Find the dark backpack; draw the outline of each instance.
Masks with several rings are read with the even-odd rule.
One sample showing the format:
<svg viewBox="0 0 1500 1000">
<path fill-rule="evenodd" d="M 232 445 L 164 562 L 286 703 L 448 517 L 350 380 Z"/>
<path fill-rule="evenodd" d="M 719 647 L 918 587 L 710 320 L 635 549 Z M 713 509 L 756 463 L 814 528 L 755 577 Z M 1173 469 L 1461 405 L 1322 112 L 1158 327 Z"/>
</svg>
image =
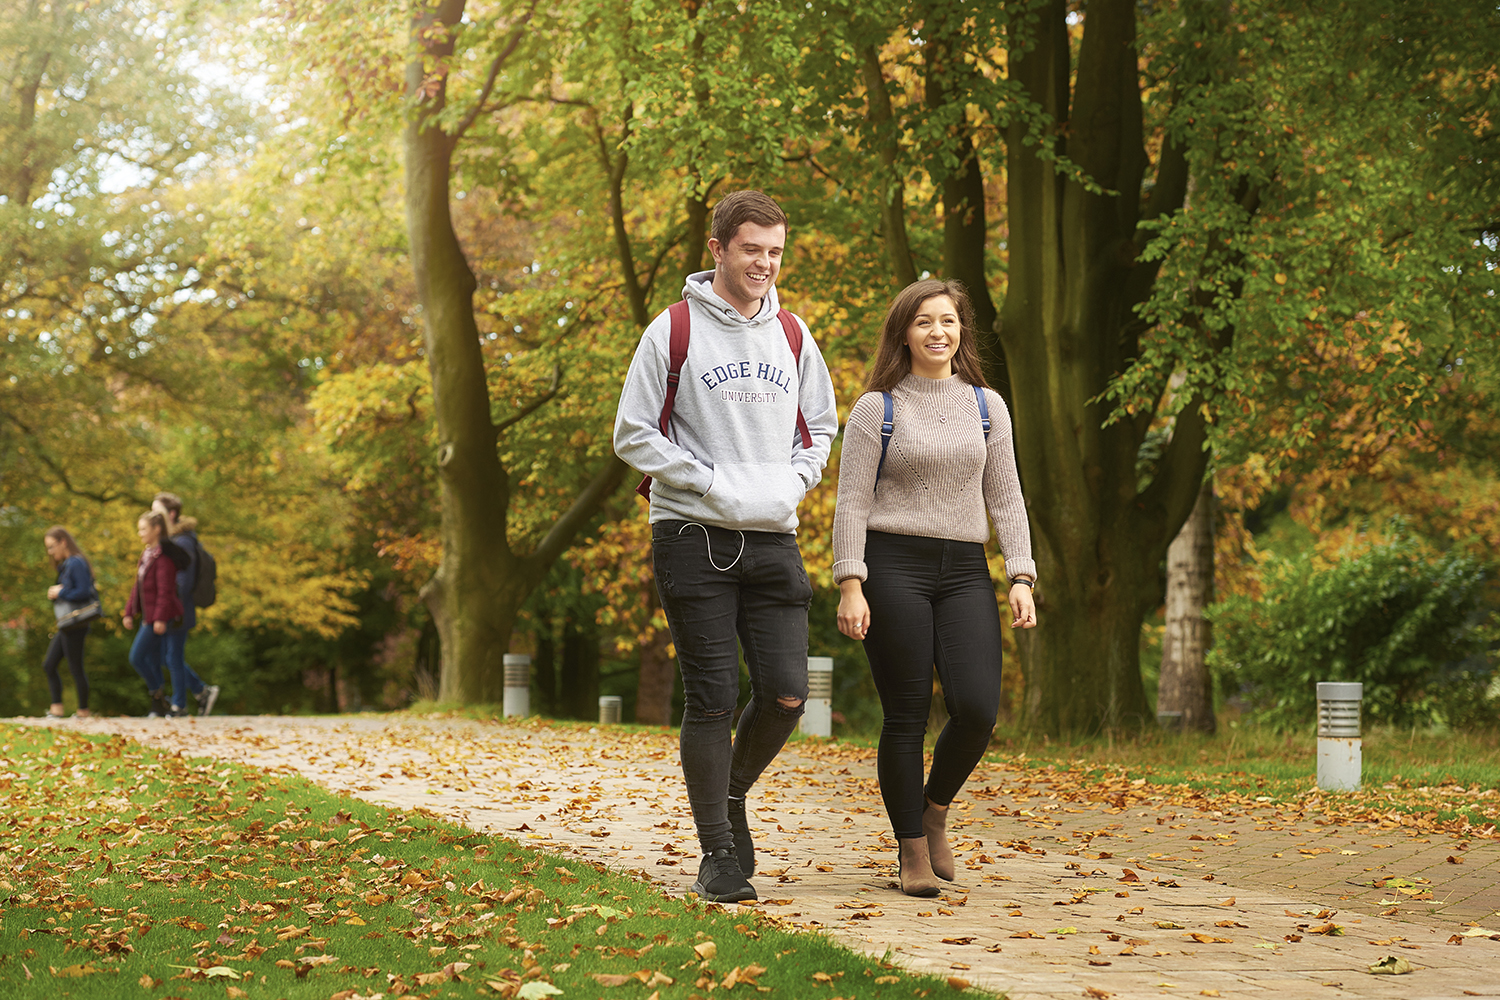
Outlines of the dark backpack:
<svg viewBox="0 0 1500 1000">
<path fill-rule="evenodd" d="M 195 607 L 204 608 L 212 606 L 216 600 L 216 562 L 214 558 L 195 537 L 198 559 L 197 573 L 192 593 L 192 600 Z"/>
<path fill-rule="evenodd" d="M 663 436 L 669 436 L 669 426 L 682 368 L 687 356 L 690 337 L 690 314 L 688 302 L 683 299 L 668 308 L 670 323 L 669 362 L 665 400 L 659 420 L 659 427 Z M 778 318 L 795 360 L 799 365 L 803 333 L 792 313 L 782 308 L 778 313 Z M 812 439 L 800 406 L 797 413 L 797 427 L 805 449 L 812 448 Z M 650 501 L 652 477 L 646 475 L 636 489 L 637 494 Z"/>
</svg>

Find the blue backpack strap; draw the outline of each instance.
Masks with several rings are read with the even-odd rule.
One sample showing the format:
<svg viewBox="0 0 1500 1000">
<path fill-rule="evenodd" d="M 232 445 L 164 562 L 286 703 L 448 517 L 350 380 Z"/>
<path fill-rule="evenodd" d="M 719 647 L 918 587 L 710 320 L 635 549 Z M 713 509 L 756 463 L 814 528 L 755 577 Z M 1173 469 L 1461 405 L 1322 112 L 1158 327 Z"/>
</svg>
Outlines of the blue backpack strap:
<svg viewBox="0 0 1500 1000">
<path fill-rule="evenodd" d="M 985 439 L 987 440 L 991 430 L 991 422 L 986 399 L 982 386 L 972 386 L 973 390 L 975 394 L 981 419 L 982 426 Z"/>
<path fill-rule="evenodd" d="M 894 429 L 893 418 L 893 398 L 890 392 L 882 392 L 883 404 L 883 419 L 881 431 L 881 455 L 877 469 L 876 487 L 878 491 L 878 484 Z"/>
</svg>

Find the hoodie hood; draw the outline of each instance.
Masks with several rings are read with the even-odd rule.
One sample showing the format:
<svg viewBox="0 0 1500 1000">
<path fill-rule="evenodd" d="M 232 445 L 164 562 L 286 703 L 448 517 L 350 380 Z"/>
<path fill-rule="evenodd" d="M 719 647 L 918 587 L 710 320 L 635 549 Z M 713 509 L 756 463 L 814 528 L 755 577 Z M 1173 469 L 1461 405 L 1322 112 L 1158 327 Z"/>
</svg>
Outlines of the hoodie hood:
<svg viewBox="0 0 1500 1000">
<path fill-rule="evenodd" d="M 696 303 L 714 314 L 717 322 L 729 326 L 757 327 L 776 322 L 780 307 L 776 289 L 773 284 L 762 299 L 760 311 L 753 317 L 747 319 L 731 304 L 716 293 L 712 286 L 715 270 L 695 272 L 687 277 L 683 290 L 683 299 Z"/>
</svg>

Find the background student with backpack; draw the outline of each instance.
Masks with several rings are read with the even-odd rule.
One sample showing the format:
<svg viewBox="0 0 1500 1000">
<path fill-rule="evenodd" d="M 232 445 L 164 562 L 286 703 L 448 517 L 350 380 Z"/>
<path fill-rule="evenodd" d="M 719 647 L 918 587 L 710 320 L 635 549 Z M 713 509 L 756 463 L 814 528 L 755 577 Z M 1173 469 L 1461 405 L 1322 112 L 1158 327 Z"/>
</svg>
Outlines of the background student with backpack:
<svg viewBox="0 0 1500 1000">
<path fill-rule="evenodd" d="M 54 526 L 44 534 L 44 547 L 57 572 L 57 582 L 48 589 L 48 598 L 53 601 L 58 628 L 47 649 L 43 665 L 51 696 L 48 715 L 59 718 L 64 716 L 61 679 L 57 669 L 65 655 L 77 690 L 77 717 L 86 718 L 92 715 L 89 708 L 90 686 L 83 667 L 84 641 L 89 631 L 89 623 L 102 615 L 91 567 L 70 532 L 61 526 Z"/>
<path fill-rule="evenodd" d="M 884 712 L 878 755 L 878 781 L 899 847 L 901 888 L 909 895 L 932 897 L 940 894 L 938 879 L 954 879 L 954 859 L 946 837 L 946 810 L 990 743 L 1001 691 L 1001 624 L 984 549 L 992 518 L 1006 562 L 1013 627 L 1030 628 L 1037 624 L 1032 592 L 1036 577 L 1026 511 L 1015 463 L 1010 416 L 1001 396 L 987 388 L 980 368 L 970 301 L 960 283 L 925 279 L 900 292 L 887 312 L 865 394 L 855 403 L 846 426 L 834 522 L 834 576 L 841 590 L 837 627 L 864 646 Z M 936 742 L 930 776 L 923 783 L 923 745 L 936 665 L 950 719 Z"/>
<path fill-rule="evenodd" d="M 180 625 L 183 611 L 177 591 L 175 567 L 168 549 L 168 527 L 163 515 L 155 510 L 141 514 L 136 527 L 143 546 L 138 563 L 135 581 L 122 618 L 123 627 L 128 631 L 134 628 L 138 616 L 141 624 L 128 655 L 131 663 L 146 685 L 150 699 L 149 718 L 161 718 L 170 714 L 164 695 L 162 640 L 169 630 Z"/>
<path fill-rule="evenodd" d="M 176 717 L 187 715 L 186 698 L 190 691 L 197 702 L 199 715 L 208 716 L 212 710 L 220 692 L 219 685 L 206 684 L 186 661 L 185 652 L 188 634 L 195 625 L 197 608 L 210 606 L 215 600 L 216 563 L 197 538 L 197 519 L 181 517 L 182 500 L 174 493 L 160 492 L 153 499 L 152 508 L 166 519 L 171 544 L 177 547 L 186 558 L 177 562 L 177 591 L 183 612 L 181 626 L 170 630 L 163 638 L 162 655 L 171 680 L 172 689 L 170 715 Z"/>
</svg>

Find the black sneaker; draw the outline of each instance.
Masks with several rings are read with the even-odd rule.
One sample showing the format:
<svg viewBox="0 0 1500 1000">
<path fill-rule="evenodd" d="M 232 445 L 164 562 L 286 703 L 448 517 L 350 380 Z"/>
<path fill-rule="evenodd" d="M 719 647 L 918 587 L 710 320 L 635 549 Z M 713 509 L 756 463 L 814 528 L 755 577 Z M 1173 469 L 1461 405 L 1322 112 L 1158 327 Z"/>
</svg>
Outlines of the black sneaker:
<svg viewBox="0 0 1500 1000">
<path fill-rule="evenodd" d="M 185 707 L 181 707 L 169 705 L 165 717 L 173 719 L 186 717 L 190 714 Z"/>
<path fill-rule="evenodd" d="M 212 711 L 220 692 L 220 685 L 207 685 L 195 696 L 199 704 L 199 716 L 208 716 Z"/>
<path fill-rule="evenodd" d="M 703 857 L 697 882 L 690 889 L 702 899 L 719 903 L 737 902 L 757 899 L 757 892 L 740 871 L 732 849 L 720 848 Z"/>
<path fill-rule="evenodd" d="M 147 718 L 162 718 L 167 717 L 169 710 L 165 698 L 158 692 L 150 693 L 150 706 L 148 711 Z"/>
<path fill-rule="evenodd" d="M 734 851 L 740 871 L 747 879 L 755 874 L 755 855 L 753 842 L 748 825 L 746 801 L 743 797 L 738 799 L 731 797 L 728 800 L 728 816 L 734 839 Z"/>
</svg>

